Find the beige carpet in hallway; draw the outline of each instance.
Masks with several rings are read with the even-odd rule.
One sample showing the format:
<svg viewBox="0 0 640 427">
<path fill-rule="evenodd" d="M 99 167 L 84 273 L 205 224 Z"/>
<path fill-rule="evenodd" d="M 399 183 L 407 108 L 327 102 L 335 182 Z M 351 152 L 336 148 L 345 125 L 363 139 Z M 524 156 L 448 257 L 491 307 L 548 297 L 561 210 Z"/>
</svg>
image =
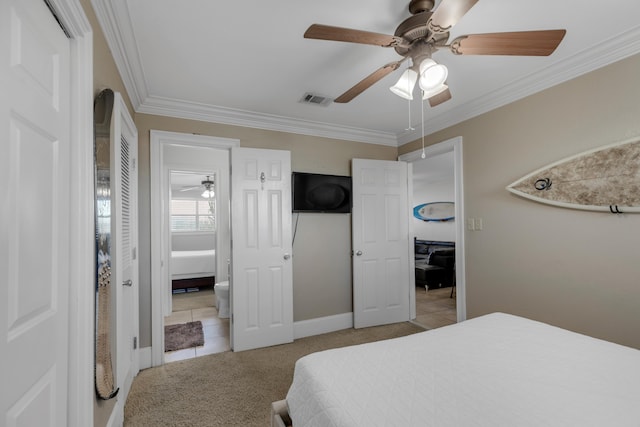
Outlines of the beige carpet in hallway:
<svg viewBox="0 0 640 427">
<path fill-rule="evenodd" d="M 296 340 L 295 343 L 236 353 L 228 352 L 204 356 L 193 359 L 165 364 L 164 366 L 141 371 L 134 381 L 125 408 L 125 427 L 163 426 L 170 427 L 212 427 L 223 426 L 264 427 L 270 425 L 270 403 L 284 398 L 292 380 L 295 361 L 304 355 L 321 350 L 403 336 L 422 331 L 419 327 L 408 322 L 356 330 L 352 329 Z"/>
</svg>

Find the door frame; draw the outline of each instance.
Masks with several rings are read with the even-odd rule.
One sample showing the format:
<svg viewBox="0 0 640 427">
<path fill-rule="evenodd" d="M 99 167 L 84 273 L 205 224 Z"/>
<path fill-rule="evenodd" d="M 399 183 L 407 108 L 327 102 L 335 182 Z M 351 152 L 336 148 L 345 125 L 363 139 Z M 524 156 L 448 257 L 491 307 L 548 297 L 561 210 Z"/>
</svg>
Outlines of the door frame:
<svg viewBox="0 0 640 427">
<path fill-rule="evenodd" d="M 196 148 L 202 148 L 225 149 L 230 151 L 232 147 L 240 145 L 240 139 L 235 139 L 185 133 L 150 130 L 150 176 L 151 216 L 150 220 L 151 234 L 151 366 L 161 366 L 164 362 L 164 330 L 163 326 L 164 310 L 166 304 L 163 284 L 168 284 L 169 276 L 168 259 L 170 236 L 168 225 L 163 217 L 167 206 L 166 195 L 170 194 L 170 179 L 165 175 L 165 171 L 163 151 L 166 146 L 173 145 Z M 216 256 L 216 271 L 220 271 L 227 263 Z M 220 248 L 222 233 L 216 232 L 216 247 Z"/>
<path fill-rule="evenodd" d="M 454 161 L 455 201 L 455 219 L 456 249 L 455 254 L 456 276 L 456 303 L 457 321 L 460 322 L 466 320 L 465 248 L 464 193 L 463 168 L 463 138 L 458 136 L 415 151 L 404 154 L 398 157 L 399 160 L 412 163 L 422 160 L 422 154 L 424 150 L 425 158 L 433 157 L 445 153 L 453 152 Z M 415 318 L 415 286 L 411 293 L 412 318 Z"/>
<path fill-rule="evenodd" d="M 68 372 L 68 426 L 75 427 L 93 425 L 94 391 L 94 367 L 95 259 L 94 180 L 93 123 L 93 30 L 79 0 L 48 0 L 57 18 L 65 28 L 70 42 L 70 89 L 71 129 L 70 164 L 70 223 L 74 224 L 70 231 L 69 288 L 69 340 L 68 366 L 75 366 Z"/>
</svg>

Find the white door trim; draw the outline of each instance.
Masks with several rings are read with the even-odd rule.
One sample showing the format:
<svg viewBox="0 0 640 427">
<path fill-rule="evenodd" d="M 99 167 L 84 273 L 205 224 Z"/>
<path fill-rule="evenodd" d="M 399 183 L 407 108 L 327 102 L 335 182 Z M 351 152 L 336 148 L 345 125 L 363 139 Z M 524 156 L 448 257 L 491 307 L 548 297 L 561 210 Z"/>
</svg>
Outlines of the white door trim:
<svg viewBox="0 0 640 427">
<path fill-rule="evenodd" d="M 465 248 L 464 193 L 463 170 L 463 137 L 455 137 L 424 148 L 425 157 L 428 158 L 444 153 L 453 152 L 454 160 L 455 201 L 455 212 L 456 254 L 455 258 L 456 268 L 456 293 L 457 321 L 460 322 L 466 319 Z M 410 162 L 422 160 L 422 149 L 407 153 L 398 157 L 399 160 Z M 411 306 L 415 307 L 415 293 L 411 293 Z"/>
<path fill-rule="evenodd" d="M 70 83 L 71 95 L 70 101 L 71 117 L 70 223 L 75 225 L 70 230 L 71 258 L 69 262 L 69 364 L 68 393 L 68 427 L 80 427 L 93 425 L 94 389 L 94 360 L 95 264 L 94 181 L 93 125 L 93 30 L 78 0 L 48 0 L 69 36 L 71 45 Z"/>
<path fill-rule="evenodd" d="M 168 244 L 170 240 L 168 224 L 166 227 L 163 217 L 164 209 L 163 200 L 165 195 L 169 194 L 169 182 L 164 175 L 163 147 L 170 145 L 178 145 L 188 147 L 200 147 L 230 150 L 232 146 L 240 146 L 240 140 L 234 139 L 184 133 L 150 130 L 150 189 L 151 203 L 150 207 L 151 215 L 150 223 L 151 227 L 151 321 L 152 325 L 151 344 L 151 366 L 159 366 L 163 364 L 164 347 L 163 312 L 163 283 L 168 283 L 168 261 L 163 263 L 169 250 Z M 216 257 L 217 271 L 221 271 L 220 262 L 224 262 L 224 267 L 226 270 L 226 260 L 219 260 L 220 257 Z M 216 233 L 217 242 L 216 247 L 220 247 L 221 233 Z"/>
</svg>

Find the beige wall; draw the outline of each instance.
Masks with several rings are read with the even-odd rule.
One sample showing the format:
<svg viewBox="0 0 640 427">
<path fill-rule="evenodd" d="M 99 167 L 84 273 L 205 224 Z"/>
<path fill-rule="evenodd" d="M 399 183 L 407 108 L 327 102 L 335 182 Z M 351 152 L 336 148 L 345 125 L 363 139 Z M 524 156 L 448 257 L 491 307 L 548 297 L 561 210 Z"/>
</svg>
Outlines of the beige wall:
<svg viewBox="0 0 640 427">
<path fill-rule="evenodd" d="M 510 194 L 504 187 L 526 174 L 557 160 L 594 148 L 640 135 L 640 56 L 635 56 L 429 136 L 426 140 L 431 144 L 456 136 L 463 136 L 465 203 L 466 216 L 484 219 L 484 230 L 466 232 L 466 273 L 468 318 L 499 310 L 521 315 L 640 349 L 640 214 L 617 215 L 558 208 L 529 201 Z M 400 147 L 400 154 L 419 149 L 419 141 Z"/>
<path fill-rule="evenodd" d="M 80 0 L 81 4 L 93 30 L 93 52 L 94 56 L 93 67 L 94 95 L 96 95 L 104 89 L 108 88 L 121 93 L 130 113 L 133 118 L 133 111 L 130 99 L 127 93 L 103 34 L 89 0 Z M 94 402 L 94 426 L 106 426 L 111 415 L 116 402 L 121 397 L 117 396 L 115 398 L 105 401 L 96 398 Z M 115 361 L 115 348 L 112 354 Z"/>
<path fill-rule="evenodd" d="M 292 171 L 299 171 L 343 175 L 351 175 L 350 160 L 354 158 L 393 160 L 397 155 L 397 147 L 391 147 L 285 133 L 142 114 L 135 114 L 135 120 L 139 136 L 140 281 L 140 339 L 141 347 L 151 346 L 150 213 L 150 171 L 149 158 L 150 130 L 194 133 L 212 136 L 239 139 L 242 147 L 290 150 L 292 159 Z M 352 312 L 351 266 L 351 231 L 349 214 L 300 214 L 293 250 L 293 274 L 294 320 L 298 321 Z"/>
</svg>

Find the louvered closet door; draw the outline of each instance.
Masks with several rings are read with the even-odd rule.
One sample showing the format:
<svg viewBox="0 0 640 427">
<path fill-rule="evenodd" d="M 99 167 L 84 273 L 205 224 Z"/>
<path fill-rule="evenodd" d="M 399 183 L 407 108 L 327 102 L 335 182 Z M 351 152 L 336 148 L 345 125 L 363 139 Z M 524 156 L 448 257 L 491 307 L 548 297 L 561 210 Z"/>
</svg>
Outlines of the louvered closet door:
<svg viewBox="0 0 640 427">
<path fill-rule="evenodd" d="M 116 296 L 116 313 L 117 355 L 115 371 L 117 376 L 117 385 L 120 389 L 119 399 L 125 399 L 132 381 L 138 370 L 137 354 L 138 318 L 138 298 L 137 228 L 137 132 L 119 93 L 114 93 L 114 110 L 112 128 L 112 136 L 114 140 L 112 144 L 113 158 L 111 175 L 116 178 L 112 181 L 113 200 L 115 209 L 112 230 L 113 235 L 112 244 L 114 264 L 113 268 L 115 279 L 113 283 Z"/>
</svg>

